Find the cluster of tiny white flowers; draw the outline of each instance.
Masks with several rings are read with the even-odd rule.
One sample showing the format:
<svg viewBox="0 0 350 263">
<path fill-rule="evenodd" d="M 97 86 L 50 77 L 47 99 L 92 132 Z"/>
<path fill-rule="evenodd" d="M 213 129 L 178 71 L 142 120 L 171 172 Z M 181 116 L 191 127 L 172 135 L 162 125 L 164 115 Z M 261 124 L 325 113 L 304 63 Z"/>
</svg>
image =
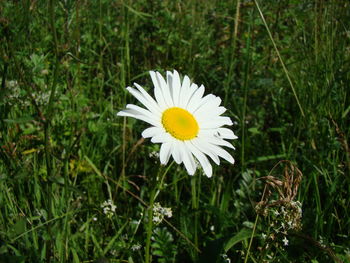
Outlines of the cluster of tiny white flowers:
<svg viewBox="0 0 350 263">
<path fill-rule="evenodd" d="M 152 158 L 159 159 L 159 152 L 155 151 L 153 151 L 149 153 L 149 157 Z"/>
<path fill-rule="evenodd" d="M 158 225 L 159 224 L 163 221 L 164 217 L 172 218 L 172 212 L 171 208 L 162 207 L 159 202 L 156 202 L 153 207 L 153 222 Z"/>
<path fill-rule="evenodd" d="M 50 94 L 50 92 L 41 92 L 39 93 L 33 93 L 31 94 L 32 96 L 35 100 L 37 104 L 42 105 L 47 104 L 49 100 Z"/>
<path fill-rule="evenodd" d="M 10 80 L 6 82 L 6 84 L 7 88 L 11 91 L 5 93 L 5 97 L 8 104 L 11 105 L 18 104 L 19 101 L 21 105 L 22 106 L 29 106 L 31 105 L 31 101 L 27 98 L 26 93 L 22 91 L 17 80 Z M 48 91 L 46 84 L 44 88 L 45 91 L 35 91 L 31 93 L 31 97 L 35 100 L 37 104 L 42 105 L 47 104 L 49 100 L 50 95 L 50 91 Z"/>
<path fill-rule="evenodd" d="M 134 244 L 133 244 L 131 248 L 132 251 L 136 251 L 141 249 L 142 246 L 138 243 Z"/>
<path fill-rule="evenodd" d="M 282 246 L 289 246 L 288 232 L 292 230 L 297 231 L 301 229 L 302 205 L 299 201 L 291 201 L 280 204 L 268 207 L 257 207 L 265 217 L 269 215 L 271 217 L 269 226 L 273 230 L 269 233 L 262 233 L 261 236 L 262 239 L 265 243 L 265 249 L 269 248 L 269 243 L 273 244 L 277 247 Z"/>
<path fill-rule="evenodd" d="M 7 86 L 12 89 L 13 88 L 18 87 L 18 81 L 16 80 L 11 80 L 7 82 Z"/>
<path fill-rule="evenodd" d="M 229 257 L 228 258 L 227 254 L 223 254 L 221 255 L 224 261 L 230 263 L 231 261 Z"/>
<path fill-rule="evenodd" d="M 21 91 L 17 80 L 8 80 L 10 81 L 6 81 L 6 85 L 9 90 L 11 90 L 11 92 L 5 92 L 5 95 L 6 101 L 9 105 L 13 105 L 19 102 L 17 101 L 24 96 L 21 93 Z M 31 103 L 28 102 L 26 106 L 27 106 Z"/>
<path fill-rule="evenodd" d="M 326 248 L 325 239 L 321 236 L 319 236 L 319 241 L 320 245 L 324 248 Z"/>
<path fill-rule="evenodd" d="M 111 218 L 115 212 L 116 208 L 116 205 L 113 204 L 112 200 L 108 199 L 110 200 L 105 201 L 101 204 L 101 208 L 103 208 L 103 213 L 109 218 Z"/>
</svg>

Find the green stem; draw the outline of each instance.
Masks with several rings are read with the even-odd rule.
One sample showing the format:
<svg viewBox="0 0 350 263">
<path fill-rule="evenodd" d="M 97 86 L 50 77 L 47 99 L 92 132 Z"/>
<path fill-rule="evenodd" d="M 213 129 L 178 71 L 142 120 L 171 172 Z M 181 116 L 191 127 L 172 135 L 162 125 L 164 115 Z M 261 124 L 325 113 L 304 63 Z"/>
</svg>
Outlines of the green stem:
<svg viewBox="0 0 350 263">
<path fill-rule="evenodd" d="M 257 214 L 256 217 L 255 222 L 253 228 L 253 229 L 250 240 L 248 247 L 247 252 L 244 263 L 246 263 L 248 259 L 252 242 L 254 238 L 256 228 L 259 216 L 259 214 Z M 265 185 L 262 196 L 260 202 L 264 200 L 267 189 L 267 185 Z"/>
<path fill-rule="evenodd" d="M 231 46 L 231 53 L 229 61 L 229 67 L 227 79 L 225 86 L 225 91 L 224 104 L 228 103 L 227 102 L 230 86 L 233 79 L 233 71 L 236 64 L 235 59 L 234 61 L 236 47 L 238 31 L 239 19 L 240 15 L 240 11 L 241 1 L 239 0 L 237 0 L 236 5 L 236 11 L 235 16 L 234 29 Z"/>
<path fill-rule="evenodd" d="M 151 262 L 151 256 L 150 252 L 151 238 L 153 230 L 153 208 L 154 202 L 156 199 L 162 187 L 164 180 L 165 176 L 168 172 L 174 162 L 172 162 L 166 169 L 162 174 L 163 166 L 159 167 L 158 173 L 155 179 L 152 183 L 155 183 L 154 187 L 153 187 L 150 195 L 150 199 L 149 203 L 147 216 L 148 220 L 146 228 L 147 234 L 146 240 L 145 261 L 147 263 Z M 158 181 L 160 173 L 161 175 L 161 179 L 159 180 Z"/>
<path fill-rule="evenodd" d="M 256 227 L 258 220 L 259 216 L 257 213 L 255 221 L 253 228 L 253 229 L 250 240 L 248 248 L 244 262 L 244 263 L 248 263 L 247 262 L 249 256 L 250 250 L 252 243 L 252 242 L 254 238 Z"/>
<path fill-rule="evenodd" d="M 305 115 L 302 107 L 299 100 L 293 84 L 290 77 L 287 69 L 282 58 L 275 42 L 272 35 L 270 30 L 268 26 L 264 16 L 261 10 L 257 0 L 254 0 L 256 6 L 259 12 L 261 18 L 268 33 L 270 39 L 272 43 L 278 57 L 282 66 L 284 72 L 289 83 L 296 101 L 302 116 L 303 117 L 305 117 Z"/>
<path fill-rule="evenodd" d="M 150 246 L 152 233 L 153 227 L 153 208 L 155 197 L 155 187 L 151 192 L 148 210 L 148 214 L 147 233 L 146 245 L 145 258 L 145 262 L 147 263 L 151 262 L 150 259 Z"/>
<path fill-rule="evenodd" d="M 241 171 L 243 175 L 245 168 L 245 127 L 247 106 L 248 88 L 248 77 L 250 65 L 250 59 L 251 55 L 250 51 L 251 39 L 251 26 L 253 19 L 253 12 L 250 12 L 250 21 L 248 27 L 248 37 L 246 43 L 246 49 L 245 60 L 246 62 L 244 68 L 244 80 L 243 85 L 244 93 L 243 106 L 241 122 L 242 131 L 241 134 L 241 145 L 242 143 L 241 152 Z"/>
<path fill-rule="evenodd" d="M 60 63 L 58 56 L 58 42 L 55 24 L 54 7 L 53 0 L 48 1 L 48 10 L 50 26 L 50 29 L 53 35 L 54 43 L 53 52 L 54 50 L 55 62 L 52 85 L 51 86 L 51 92 L 47 108 L 46 118 L 44 118 L 44 128 L 45 144 L 44 148 L 47 173 L 47 177 L 50 178 L 52 174 L 52 165 L 50 149 L 50 134 L 49 136 L 52 114 L 52 110 L 54 98 L 55 93 L 57 84 L 59 63 Z M 48 218 L 50 219 L 53 217 L 52 212 L 52 190 L 51 183 L 47 182 L 46 186 L 47 196 L 47 204 Z M 47 224 L 47 230 L 52 239 L 46 241 L 46 252 L 46 261 L 51 263 L 52 249 L 52 244 L 53 236 L 50 224 Z"/>
<path fill-rule="evenodd" d="M 192 209 L 193 209 L 195 213 L 194 216 L 194 243 L 197 248 L 198 246 L 198 217 L 199 197 L 199 190 L 197 189 L 200 189 L 200 177 L 194 176 L 191 179 L 191 184 L 192 204 Z M 197 257 L 197 254 L 198 256 L 197 250 L 195 252 Z"/>
</svg>

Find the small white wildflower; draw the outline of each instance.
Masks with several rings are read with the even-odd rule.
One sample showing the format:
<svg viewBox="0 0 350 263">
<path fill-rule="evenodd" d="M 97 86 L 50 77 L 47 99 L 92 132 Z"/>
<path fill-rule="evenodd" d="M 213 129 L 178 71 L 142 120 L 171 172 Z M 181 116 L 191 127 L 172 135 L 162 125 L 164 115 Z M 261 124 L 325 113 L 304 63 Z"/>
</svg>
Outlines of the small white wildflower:
<svg viewBox="0 0 350 263">
<path fill-rule="evenodd" d="M 324 249 L 326 247 L 324 238 L 321 236 L 319 236 L 319 242 Z"/>
<path fill-rule="evenodd" d="M 93 217 L 93 221 L 97 221 L 97 218 L 95 217 Z"/>
<path fill-rule="evenodd" d="M 164 208 L 164 212 L 163 210 L 165 216 L 169 218 L 173 217 L 172 216 L 172 212 L 171 208 Z"/>
<path fill-rule="evenodd" d="M 172 216 L 172 212 L 171 208 L 162 207 L 159 202 L 156 202 L 153 207 L 153 222 L 157 224 L 161 223 L 165 217 L 171 218 Z"/>
<path fill-rule="evenodd" d="M 283 240 L 282 239 L 284 246 L 288 246 L 289 242 L 289 241 L 286 237 L 286 235 Z"/>
<path fill-rule="evenodd" d="M 42 75 L 48 75 L 49 73 L 50 72 L 46 69 L 43 69 L 41 72 Z"/>
<path fill-rule="evenodd" d="M 274 214 L 277 216 L 281 214 L 277 211 L 279 210 L 274 210 Z"/>
<path fill-rule="evenodd" d="M 132 251 L 136 251 L 141 249 L 141 246 L 138 242 L 137 244 L 133 244 L 131 248 Z"/>
<path fill-rule="evenodd" d="M 265 240 L 267 236 L 265 233 L 262 233 L 262 238 Z"/>
<path fill-rule="evenodd" d="M 156 224 L 158 224 L 162 222 L 162 218 L 159 216 L 153 216 L 153 222 Z"/>
<path fill-rule="evenodd" d="M 285 210 L 284 206 L 281 207 L 281 211 L 283 215 L 284 217 L 287 213 Z"/>
<path fill-rule="evenodd" d="M 227 254 L 223 254 L 221 255 L 225 262 L 231 263 L 229 262 L 231 262 L 230 258 L 228 258 Z"/>
<path fill-rule="evenodd" d="M 210 228 L 210 231 L 214 232 L 215 228 L 213 224 Z"/>
<path fill-rule="evenodd" d="M 151 151 L 153 152 L 149 153 L 149 157 L 151 158 L 155 158 L 158 159 L 159 157 L 159 153 L 155 151 Z"/>
<path fill-rule="evenodd" d="M 116 210 L 116 205 L 113 204 L 112 200 L 108 199 L 110 200 L 105 201 L 101 204 L 101 208 L 103 208 L 103 213 L 107 215 L 108 218 L 111 218 L 114 214 Z"/>
<path fill-rule="evenodd" d="M 13 88 L 18 86 L 18 81 L 16 80 L 11 80 L 7 82 L 7 85 L 9 88 Z"/>
</svg>

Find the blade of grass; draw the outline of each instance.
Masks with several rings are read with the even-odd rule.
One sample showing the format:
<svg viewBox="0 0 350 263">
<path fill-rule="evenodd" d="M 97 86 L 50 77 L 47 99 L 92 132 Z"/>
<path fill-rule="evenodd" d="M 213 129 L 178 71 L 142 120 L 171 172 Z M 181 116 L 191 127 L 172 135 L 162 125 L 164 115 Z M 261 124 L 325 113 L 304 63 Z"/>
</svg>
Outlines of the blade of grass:
<svg viewBox="0 0 350 263">
<path fill-rule="evenodd" d="M 291 88 L 296 101 L 299 108 L 302 116 L 305 117 L 304 111 L 301 105 L 297 95 L 293 84 L 291 80 L 287 69 L 284 63 L 276 44 L 273 38 L 270 30 L 268 26 L 264 16 L 258 3 L 257 0 L 254 0 L 254 2 L 259 12 L 261 18 L 264 24 L 270 38 L 273 44 L 273 45 L 278 57 L 281 64 L 284 72 L 286 76 Z"/>
</svg>

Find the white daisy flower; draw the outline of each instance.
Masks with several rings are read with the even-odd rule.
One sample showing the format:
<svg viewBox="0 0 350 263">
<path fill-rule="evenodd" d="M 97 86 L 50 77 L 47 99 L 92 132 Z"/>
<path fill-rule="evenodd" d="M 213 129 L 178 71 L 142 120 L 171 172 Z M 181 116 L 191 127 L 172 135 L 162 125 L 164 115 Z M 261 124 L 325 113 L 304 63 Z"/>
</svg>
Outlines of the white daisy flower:
<svg viewBox="0 0 350 263">
<path fill-rule="evenodd" d="M 202 167 L 205 173 L 208 177 L 212 177 L 212 167 L 207 157 L 208 155 L 218 166 L 220 162 L 219 157 L 224 159 L 233 164 L 235 159 L 221 146 L 225 146 L 234 149 L 233 145 L 224 139 L 237 139 L 237 136 L 229 129 L 221 126 L 233 124 L 229 117 L 221 116 L 226 110 L 221 104 L 221 98 L 210 94 L 203 97 L 205 89 L 203 85 L 199 87 L 195 84 L 190 82 L 189 76 L 184 76 L 182 83 L 178 72 L 174 70 L 174 73 L 167 71 L 166 81 L 159 72 L 150 71 L 154 87 L 155 101 L 139 84 L 134 83 L 136 89 L 128 86 L 127 90 L 141 103 L 147 108 L 143 108 L 132 104 L 128 104 L 125 110 L 120 111 L 117 115 L 132 117 L 146 122 L 153 125 L 142 132 L 143 138 L 151 138 L 151 142 L 156 143 L 161 143 L 160 152 L 160 162 L 164 165 L 168 163 L 171 155 L 177 164 L 184 163 L 187 172 L 191 175 L 195 173 L 197 165 L 196 159 Z"/>
</svg>

